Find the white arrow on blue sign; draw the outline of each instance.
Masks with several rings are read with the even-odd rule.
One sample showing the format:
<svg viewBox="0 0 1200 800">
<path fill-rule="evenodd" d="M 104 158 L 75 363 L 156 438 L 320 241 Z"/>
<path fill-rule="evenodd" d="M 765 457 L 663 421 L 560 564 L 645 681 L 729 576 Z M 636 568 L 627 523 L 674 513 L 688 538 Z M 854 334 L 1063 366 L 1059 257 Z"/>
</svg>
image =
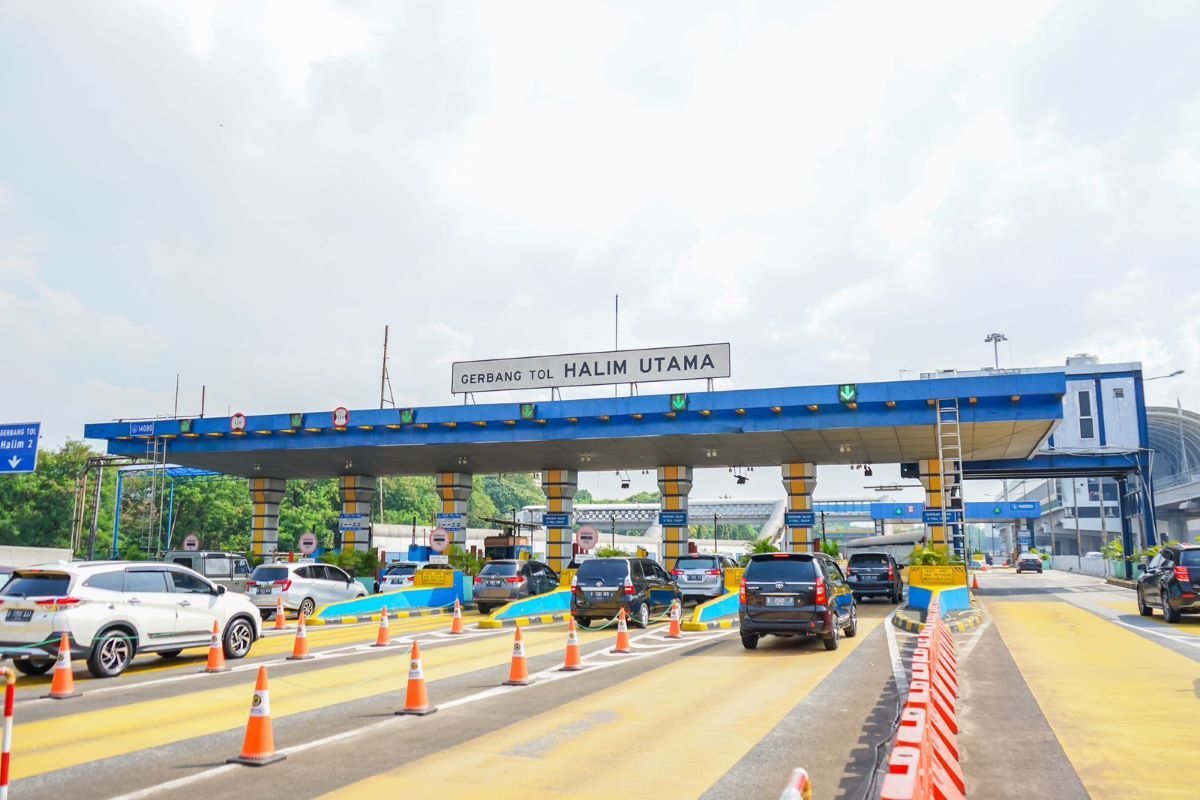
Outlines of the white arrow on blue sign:
<svg viewBox="0 0 1200 800">
<path fill-rule="evenodd" d="M 32 473 L 36 469 L 40 431 L 40 422 L 33 423 L 0 423 L 0 474 Z"/>
</svg>

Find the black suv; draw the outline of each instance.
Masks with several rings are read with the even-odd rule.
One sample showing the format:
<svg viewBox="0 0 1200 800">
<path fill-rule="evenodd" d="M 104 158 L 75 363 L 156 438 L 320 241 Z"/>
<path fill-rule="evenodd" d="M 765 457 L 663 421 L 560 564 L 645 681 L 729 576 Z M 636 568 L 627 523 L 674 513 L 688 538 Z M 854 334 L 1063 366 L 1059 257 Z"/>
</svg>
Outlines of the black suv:
<svg viewBox="0 0 1200 800">
<path fill-rule="evenodd" d="M 747 649 L 755 649 L 762 635 L 791 636 L 820 636 L 827 651 L 838 649 L 840 636 L 854 637 L 857 632 L 857 611 L 853 593 L 838 564 L 829 556 L 819 553 L 771 553 L 751 556 L 742 581 L 739 614 L 742 645 Z"/>
<path fill-rule="evenodd" d="M 865 597 L 878 596 L 885 597 L 892 603 L 900 603 L 903 597 L 903 584 L 900 566 L 891 555 L 880 553 L 855 553 L 850 556 L 845 573 L 856 600 L 860 600 Z"/>
<path fill-rule="evenodd" d="M 678 585 L 664 569 L 650 559 L 632 558 L 596 558 L 583 561 L 572 580 L 571 613 L 579 625 L 586 628 L 596 619 L 613 619 L 622 607 L 633 624 L 645 628 L 653 615 L 663 614 L 681 595 Z"/>
<path fill-rule="evenodd" d="M 1200 613 L 1200 545 L 1178 544 L 1165 547 L 1150 561 L 1144 573 L 1139 576 L 1137 583 L 1137 599 L 1139 611 L 1142 616 L 1151 616 L 1153 607 L 1160 607 L 1167 623 L 1179 623 L 1182 614 Z"/>
</svg>

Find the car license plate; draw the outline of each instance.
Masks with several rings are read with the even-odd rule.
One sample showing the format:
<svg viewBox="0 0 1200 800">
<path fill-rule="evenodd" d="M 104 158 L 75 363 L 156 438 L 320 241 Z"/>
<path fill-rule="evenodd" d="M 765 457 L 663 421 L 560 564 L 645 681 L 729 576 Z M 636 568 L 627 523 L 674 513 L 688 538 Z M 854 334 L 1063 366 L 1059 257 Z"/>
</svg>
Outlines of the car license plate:
<svg viewBox="0 0 1200 800">
<path fill-rule="evenodd" d="M 490 580 L 486 582 L 486 586 L 493 587 L 499 587 L 502 585 L 500 581 L 496 580 Z"/>
<path fill-rule="evenodd" d="M 9 622 L 29 622 L 32 618 L 33 610 L 8 610 L 5 619 Z"/>
<path fill-rule="evenodd" d="M 611 599 L 614 593 L 610 591 L 590 591 L 586 593 L 589 598 L 594 600 Z"/>
<path fill-rule="evenodd" d="M 702 581 L 705 577 L 702 575 L 690 575 L 690 574 L 686 576 L 687 581 Z"/>
<path fill-rule="evenodd" d="M 258 587 L 257 592 L 259 594 L 272 594 L 272 587 L 268 586 L 261 586 L 263 587 Z"/>
<path fill-rule="evenodd" d="M 765 596 L 765 605 L 770 606 L 794 606 L 794 598 L 790 596 Z"/>
</svg>

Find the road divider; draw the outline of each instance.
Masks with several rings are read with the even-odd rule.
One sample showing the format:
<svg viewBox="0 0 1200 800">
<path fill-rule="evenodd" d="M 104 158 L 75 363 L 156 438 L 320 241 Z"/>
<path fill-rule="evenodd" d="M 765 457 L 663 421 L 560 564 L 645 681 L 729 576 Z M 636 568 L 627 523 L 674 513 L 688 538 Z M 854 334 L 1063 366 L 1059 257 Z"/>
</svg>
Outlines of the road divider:
<svg viewBox="0 0 1200 800">
<path fill-rule="evenodd" d="M 4 716 L 2 734 L 2 749 L 0 749 L 0 800 L 7 800 L 10 774 L 10 756 L 12 737 L 16 681 L 16 670 L 10 667 L 3 667 L 0 671 L 3 675 L 5 683 Z"/>
<path fill-rule="evenodd" d="M 519 599 L 506 604 L 495 610 L 485 619 L 480 621 L 479 628 L 499 628 L 509 624 L 526 625 L 561 621 L 570 614 L 571 602 L 571 590 L 560 588 L 550 592 Z"/>
<path fill-rule="evenodd" d="M 258 672 L 242 748 L 238 757 L 228 759 L 226 763 L 250 766 L 263 766 L 285 760 L 287 755 L 275 752 L 270 706 L 267 666 L 260 666 Z M 303 625 L 303 616 L 301 616 L 301 629 Z"/>
<path fill-rule="evenodd" d="M 911 679 L 880 794 L 880 800 L 958 800 L 965 797 L 966 788 L 960 761 L 957 718 L 958 691 L 957 658 L 953 636 L 941 618 L 938 598 L 933 596 L 928 609 L 928 621 L 922 628 L 911 656 Z"/>
</svg>

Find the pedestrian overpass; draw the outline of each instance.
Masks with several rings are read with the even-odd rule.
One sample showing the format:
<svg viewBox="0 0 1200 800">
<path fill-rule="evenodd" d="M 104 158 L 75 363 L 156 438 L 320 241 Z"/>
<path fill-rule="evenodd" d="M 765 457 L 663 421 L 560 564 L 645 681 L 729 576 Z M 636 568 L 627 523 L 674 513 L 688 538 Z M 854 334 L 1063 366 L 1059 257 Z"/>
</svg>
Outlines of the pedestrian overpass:
<svg viewBox="0 0 1200 800">
<path fill-rule="evenodd" d="M 433 474 L 441 506 L 438 523 L 454 533 L 465 525 L 472 473 L 539 472 L 548 501 L 548 560 L 559 569 L 572 558 L 574 501 L 579 471 L 655 469 L 661 494 L 658 516 L 667 564 L 688 550 L 688 523 L 705 524 L 688 511 L 694 468 L 778 467 L 786 496 L 786 546 L 793 551 L 811 550 L 816 515 L 812 497 L 821 465 L 902 463 L 902 472 L 920 481 L 934 518 L 924 518 L 933 545 L 962 545 L 963 480 L 1003 475 L 1110 474 L 1122 478 L 1141 475 L 1146 467 L 1138 450 L 1144 419 L 1140 368 L 1120 364 L 1119 379 L 1130 403 L 1119 443 L 1110 423 L 1109 446 L 1097 452 L 1077 452 L 1061 426 L 1065 414 L 1074 426 L 1076 384 L 1100 385 L 1111 376 L 1098 367 L 938 375 L 911 380 L 531 402 L 358 410 L 339 409 L 223 417 L 123 420 L 85 425 L 84 437 L 106 441 L 108 453 L 137 457 L 152 452 L 177 465 L 248 478 L 253 502 L 252 549 L 261 555 L 276 550 L 279 505 L 288 478 L 337 478 L 346 519 L 370 514 L 378 476 Z M 369 547 L 366 526 L 344 526 L 343 546 Z M 1132 509 L 1123 515 L 1128 538 Z"/>
</svg>

